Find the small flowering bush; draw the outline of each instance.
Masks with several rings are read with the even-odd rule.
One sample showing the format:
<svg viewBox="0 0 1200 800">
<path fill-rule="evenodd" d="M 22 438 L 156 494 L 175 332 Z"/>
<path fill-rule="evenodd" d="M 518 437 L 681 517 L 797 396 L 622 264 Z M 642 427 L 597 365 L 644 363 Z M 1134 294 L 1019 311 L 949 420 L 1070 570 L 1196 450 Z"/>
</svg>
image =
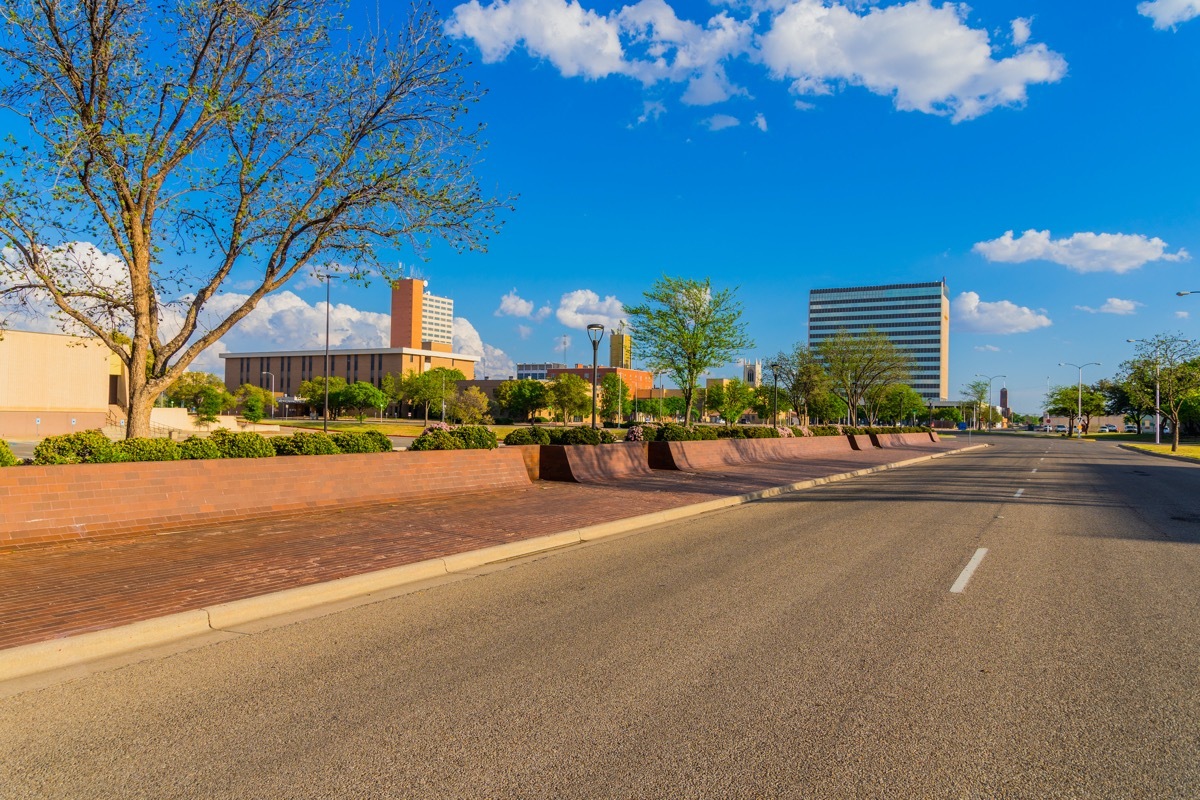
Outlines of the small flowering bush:
<svg viewBox="0 0 1200 800">
<path fill-rule="evenodd" d="M 643 427 L 639 425 L 635 425 L 628 429 L 625 436 L 625 441 L 630 442 L 640 442 L 645 441 L 645 432 Z"/>
<path fill-rule="evenodd" d="M 451 432 L 454 428 L 452 426 L 444 422 L 434 421 L 436 422 L 431 423 L 423 430 L 421 435 L 429 434 L 435 431 Z"/>
<path fill-rule="evenodd" d="M 776 427 L 780 439 L 781 438 L 793 438 L 796 436 L 791 429 L 783 426 Z"/>
</svg>

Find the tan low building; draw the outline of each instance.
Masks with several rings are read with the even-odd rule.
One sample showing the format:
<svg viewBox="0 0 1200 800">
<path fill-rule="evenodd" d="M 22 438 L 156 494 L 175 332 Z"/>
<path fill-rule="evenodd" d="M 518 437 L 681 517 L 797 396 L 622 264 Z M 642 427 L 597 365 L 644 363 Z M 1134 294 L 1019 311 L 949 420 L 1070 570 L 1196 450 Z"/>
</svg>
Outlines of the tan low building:
<svg viewBox="0 0 1200 800">
<path fill-rule="evenodd" d="M 0 335 L 0 438 L 15 440 L 28 439 L 104 427 L 112 411 L 113 418 L 123 417 L 127 391 L 124 365 L 116 355 L 98 339 L 67 335 L 5 330 Z"/>
</svg>

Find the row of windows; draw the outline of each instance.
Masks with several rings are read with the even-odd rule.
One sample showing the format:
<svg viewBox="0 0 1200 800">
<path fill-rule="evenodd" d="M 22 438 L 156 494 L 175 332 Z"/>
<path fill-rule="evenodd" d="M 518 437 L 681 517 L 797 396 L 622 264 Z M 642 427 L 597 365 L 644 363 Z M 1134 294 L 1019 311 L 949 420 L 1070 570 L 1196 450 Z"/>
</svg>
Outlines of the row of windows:
<svg viewBox="0 0 1200 800">
<path fill-rule="evenodd" d="M 842 324 L 857 324 L 874 320 L 911 320 L 913 325 L 922 325 L 939 324 L 942 318 L 941 312 L 927 312 L 923 313 L 871 314 L 856 316 L 850 316 L 843 314 L 830 314 L 826 315 L 818 314 L 810 315 L 810 327 L 815 323 L 833 323 L 843 320 Z"/>
<path fill-rule="evenodd" d="M 922 282 L 920 283 L 911 283 L 858 287 L 831 288 L 810 290 L 810 295 L 836 293 L 865 293 L 899 289 L 926 289 L 946 291 L 945 282 Z"/>
<path fill-rule="evenodd" d="M 890 334 L 888 338 L 896 345 L 905 347 L 913 345 L 940 345 L 942 341 L 938 338 L 928 339 L 906 339 L 907 334 L 901 332 Z M 834 333 L 810 333 L 809 338 L 810 343 L 814 345 L 824 340 L 833 338 L 836 334 Z"/>
<path fill-rule="evenodd" d="M 939 310 L 944 306 L 941 302 L 925 303 L 897 303 L 874 305 L 860 305 L 840 303 L 826 303 L 812 302 L 809 307 L 811 313 L 859 313 L 877 311 L 930 310 L 930 309 Z"/>
<path fill-rule="evenodd" d="M 914 333 L 926 334 L 938 332 L 938 322 L 934 322 L 910 323 L 906 322 L 867 324 L 859 324 L 855 323 L 835 325 L 810 325 L 808 330 L 813 331 L 826 330 L 831 331 L 846 330 L 852 332 L 856 330 L 864 331 L 870 328 L 881 329 L 895 329 L 899 328 L 914 329 Z"/>
</svg>

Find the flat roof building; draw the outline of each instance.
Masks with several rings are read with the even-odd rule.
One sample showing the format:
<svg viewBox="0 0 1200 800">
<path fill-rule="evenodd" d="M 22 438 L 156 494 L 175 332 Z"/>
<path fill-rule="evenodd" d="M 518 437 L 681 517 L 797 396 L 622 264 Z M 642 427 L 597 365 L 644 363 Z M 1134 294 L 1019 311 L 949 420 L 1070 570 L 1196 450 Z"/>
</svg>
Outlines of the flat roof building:
<svg viewBox="0 0 1200 800">
<path fill-rule="evenodd" d="M 517 371 L 516 378 L 519 380 L 529 379 L 536 380 L 548 380 L 547 373 L 549 369 L 564 369 L 568 366 L 564 363 L 550 362 L 543 362 L 541 363 L 519 363 L 515 366 Z"/>
<path fill-rule="evenodd" d="M 945 279 L 936 282 L 821 289 L 810 290 L 809 303 L 808 344 L 812 348 L 843 330 L 853 335 L 866 333 L 871 328 L 885 335 L 900 349 L 908 353 L 913 362 L 910 386 L 927 400 L 946 399 L 949 393 L 948 359 L 949 355 L 949 298 Z"/>
</svg>

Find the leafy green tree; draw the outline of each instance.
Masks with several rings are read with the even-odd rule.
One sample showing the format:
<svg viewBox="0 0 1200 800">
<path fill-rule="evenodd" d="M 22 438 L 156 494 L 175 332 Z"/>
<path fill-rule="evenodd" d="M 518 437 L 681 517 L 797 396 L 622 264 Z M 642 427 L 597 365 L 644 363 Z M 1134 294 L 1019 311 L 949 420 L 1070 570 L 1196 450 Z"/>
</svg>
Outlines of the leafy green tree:
<svg viewBox="0 0 1200 800">
<path fill-rule="evenodd" d="M 354 410 L 360 424 L 364 421 L 367 409 L 381 409 L 387 406 L 389 398 L 381 389 L 368 382 L 358 381 L 340 388 L 337 393 L 337 407 Z"/>
<path fill-rule="evenodd" d="M 845 418 L 848 409 L 844 401 L 833 391 L 826 392 L 810 396 L 807 401 L 809 418 L 829 423 Z"/>
<path fill-rule="evenodd" d="M 219 415 L 237 406 L 237 398 L 225 390 L 224 386 L 219 386 L 208 385 L 199 390 L 196 406 L 197 412 L 197 421 L 206 426 L 215 423 Z"/>
<path fill-rule="evenodd" d="M 1105 398 L 1105 413 L 1111 415 L 1119 415 L 1124 419 L 1135 424 L 1141 431 L 1143 420 L 1148 416 L 1153 415 L 1154 411 L 1153 402 L 1146 406 L 1136 400 L 1122 381 L 1114 379 L 1104 378 L 1096 382 L 1095 387 Z"/>
<path fill-rule="evenodd" d="M 164 394 L 175 407 L 194 408 L 199 404 L 202 389 L 210 386 L 224 390 L 225 386 L 224 381 L 217 376 L 206 372 L 187 371 L 181 374 L 166 390 Z"/>
<path fill-rule="evenodd" d="M 620 378 L 619 374 L 613 372 L 605 375 L 600 384 L 601 395 L 599 403 L 599 412 L 602 418 L 610 420 L 619 420 L 620 417 L 627 416 L 631 412 L 630 393 L 629 386 Z"/>
<path fill-rule="evenodd" d="M 751 405 L 754 398 L 754 388 L 738 379 L 733 379 L 726 382 L 713 384 L 707 389 L 706 404 L 706 409 L 716 412 L 730 426 L 736 423 Z"/>
<path fill-rule="evenodd" d="M 794 410 L 791 401 L 783 386 L 778 387 L 777 397 L 773 383 L 759 386 L 754 389 L 751 407 L 760 419 L 771 419 L 773 413 L 777 410 L 782 418 L 789 410 Z M 771 424 L 779 424 L 779 420 L 773 420 Z"/>
<path fill-rule="evenodd" d="M 297 390 L 297 396 L 304 399 L 310 408 L 323 412 L 325 407 L 326 383 L 324 376 L 315 376 L 308 380 L 301 382 Z M 345 379 L 338 376 L 330 376 L 328 383 L 329 413 L 331 418 L 336 418 L 340 409 L 340 393 L 347 385 Z"/>
<path fill-rule="evenodd" d="M 972 407 L 973 422 L 977 425 L 982 421 L 991 421 L 982 419 L 988 399 L 989 385 L 987 380 L 977 379 L 966 384 L 961 391 L 962 399 L 969 402 Z"/>
<path fill-rule="evenodd" d="M 662 400 L 664 415 L 677 419 L 682 419 L 686 408 L 686 404 L 684 398 L 680 396 L 668 396 Z"/>
<path fill-rule="evenodd" d="M 885 335 L 872 328 L 862 333 L 851 333 L 842 329 L 832 337 L 821 342 L 817 350 L 833 385 L 841 394 L 851 412 L 852 418 L 857 419 L 858 410 L 869 392 L 879 387 L 909 380 L 911 368 L 911 357 L 901 350 Z"/>
<path fill-rule="evenodd" d="M 635 404 L 635 409 L 638 414 L 654 420 L 661 419 L 665 413 L 663 401 L 660 397 L 650 397 L 648 398 L 638 398 Z"/>
<path fill-rule="evenodd" d="M 1052 387 L 1044 405 L 1052 416 L 1065 416 L 1068 420 L 1068 432 L 1074 432 L 1077 423 L 1082 432 L 1086 433 L 1091 416 L 1102 414 L 1104 407 L 1103 395 L 1086 386 L 1082 390 L 1082 396 L 1077 383 Z M 1082 415 L 1078 412 L 1082 401 Z"/>
<path fill-rule="evenodd" d="M 253 398 L 257 406 L 258 411 L 265 415 L 268 410 L 273 409 L 277 406 L 277 400 L 271 391 L 245 382 L 234 395 L 238 405 L 245 408 L 248 402 Z M 250 418 L 243 413 L 243 417 Z M 256 422 L 260 420 L 250 420 Z"/>
<path fill-rule="evenodd" d="M 591 402 L 591 385 L 581 377 L 570 373 L 560 373 L 549 384 L 547 395 L 547 401 L 556 412 L 557 419 L 565 425 L 568 420 L 577 415 L 582 416 L 590 410 Z"/>
<path fill-rule="evenodd" d="M 786 395 L 791 407 L 799 414 L 801 425 L 807 425 L 810 412 L 810 405 L 814 398 L 820 398 L 831 390 L 832 385 L 818 351 L 798 342 L 790 353 L 782 351 L 776 354 L 766 371 L 766 377 L 773 380 L 777 375 L 780 391 Z"/>
<path fill-rule="evenodd" d="M 960 410 L 956 407 L 942 407 L 934 409 L 933 418 L 936 420 L 952 422 L 956 424 L 963 421 L 963 416 Z"/>
<path fill-rule="evenodd" d="M 243 418 L 252 423 L 258 423 L 264 418 L 265 413 L 261 396 L 256 394 L 247 396 L 243 403 L 243 410 L 242 414 Z"/>
<path fill-rule="evenodd" d="M 503 381 L 494 389 L 493 394 L 499 408 L 514 419 L 529 420 L 539 410 L 547 407 L 547 387 L 544 382 L 529 379 Z"/>
<path fill-rule="evenodd" d="M 1179 334 L 1160 334 L 1138 344 L 1136 358 L 1122 363 L 1118 379 L 1137 404 L 1153 408 L 1156 383 L 1159 390 L 1159 406 L 1161 414 L 1171 425 L 1172 453 L 1177 451 L 1180 432 L 1181 414 L 1185 404 L 1200 391 L 1200 344 Z"/>
<path fill-rule="evenodd" d="M 873 425 L 878 420 L 887 421 L 897 424 L 910 419 L 916 419 L 927 412 L 926 402 L 922 396 L 909 386 L 902 384 L 893 384 L 882 388 L 878 393 L 874 407 L 876 414 L 875 418 L 870 420 Z"/>
<path fill-rule="evenodd" d="M 422 373 L 407 373 L 401 383 L 400 392 L 406 402 L 423 407 L 425 424 L 428 426 L 431 405 L 440 409 L 444 402 L 448 404 L 455 393 L 457 381 L 465 380 L 465 376 L 460 370 L 441 367 L 437 367 Z"/>
<path fill-rule="evenodd" d="M 489 399 L 483 391 L 477 387 L 471 386 L 457 393 L 450 404 L 450 410 L 453 417 L 465 425 L 471 426 L 489 422 L 488 411 L 490 407 Z"/>
<path fill-rule="evenodd" d="M 701 281 L 663 276 L 644 295 L 645 303 L 624 308 L 634 331 L 634 341 L 639 355 L 652 371 L 668 373 L 683 395 L 684 420 L 690 420 L 700 377 L 709 370 L 729 363 L 738 352 L 754 347 L 741 318 L 741 305 L 735 300 L 735 289 L 714 291 L 710 279 Z"/>
<path fill-rule="evenodd" d="M 461 76 L 463 64 L 431 5 L 417 5 L 396 29 L 350 26 L 326 0 L 292 0 L 266 3 L 123 0 L 116 2 L 5 2 L 0 53 L 7 75 L 0 87 L 0 106 L 27 125 L 0 147 L 0 164 L 12 179 L 0 187 L 0 239 L 12 254 L 2 294 L 13 300 L 48 299 L 73 329 L 95 335 L 125 362 L 129 379 L 128 438 L 148 436 L 152 402 L 200 356 L 261 302 L 314 264 L 349 263 L 348 277 L 397 276 L 399 260 L 380 256 L 396 243 L 438 237 L 457 249 L 483 250 L 505 200 L 489 199 L 473 176 L 476 155 L 484 145 L 482 126 L 464 125 L 464 115 L 483 92 Z M 224 294 L 230 275 L 253 281 L 243 301 L 215 315 L 210 300 Z M 77 246 L 70 257 L 62 242 L 90 242 L 117 265 L 111 279 L 99 280 L 98 254 Z M 160 324 L 167 305 L 179 310 L 173 325 Z M 129 345 L 116 341 L 114 328 L 128 336 Z M 170 258 L 173 242 L 186 249 Z"/>
</svg>

